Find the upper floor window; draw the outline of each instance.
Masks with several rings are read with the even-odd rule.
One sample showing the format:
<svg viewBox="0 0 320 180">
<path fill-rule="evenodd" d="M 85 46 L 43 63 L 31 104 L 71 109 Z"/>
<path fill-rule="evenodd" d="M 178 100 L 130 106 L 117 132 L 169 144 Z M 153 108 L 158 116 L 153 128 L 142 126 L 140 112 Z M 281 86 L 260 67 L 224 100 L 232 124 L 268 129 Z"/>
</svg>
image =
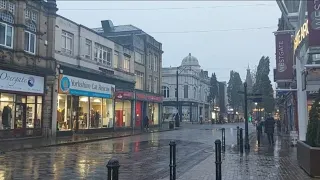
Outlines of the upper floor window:
<svg viewBox="0 0 320 180">
<path fill-rule="evenodd" d="M 164 99 L 165 98 L 169 98 L 169 87 L 166 86 L 162 86 L 162 91 Z"/>
<path fill-rule="evenodd" d="M 62 52 L 65 53 L 70 54 L 70 56 L 73 52 L 73 34 L 70 33 L 66 31 L 62 31 Z"/>
<path fill-rule="evenodd" d="M 94 60 L 100 63 L 104 64 L 108 66 L 111 66 L 112 64 L 111 55 L 112 51 L 111 49 L 97 43 L 95 43 Z"/>
<path fill-rule="evenodd" d="M 37 22 L 38 17 L 38 13 L 35 11 L 28 9 L 25 10 L 25 15 L 26 19 L 29 19 L 35 22 Z"/>
<path fill-rule="evenodd" d="M 1 20 L 6 22 L 9 23 L 14 24 L 14 17 L 9 12 L 5 11 L 0 13 Z"/>
<path fill-rule="evenodd" d="M 137 62 L 143 64 L 144 64 L 144 62 L 143 55 L 140 53 L 136 52 L 134 53 L 135 55 L 135 62 Z"/>
<path fill-rule="evenodd" d="M 188 85 L 184 85 L 184 98 L 188 98 Z"/>
<path fill-rule="evenodd" d="M 114 53 L 113 66 L 114 68 L 118 68 L 119 58 L 119 54 L 116 50 Z"/>
<path fill-rule="evenodd" d="M 136 77 L 136 81 L 135 88 L 138 89 L 144 90 L 143 89 L 144 85 L 143 87 L 144 81 L 144 73 L 139 71 L 135 71 Z"/>
<path fill-rule="evenodd" d="M 92 53 L 92 41 L 88 39 L 86 39 L 85 44 L 85 58 L 90 59 L 91 59 Z"/>
<path fill-rule="evenodd" d="M 148 57 L 148 68 L 151 69 L 152 69 L 153 57 L 154 56 L 150 53 Z"/>
<path fill-rule="evenodd" d="M 11 48 L 13 47 L 13 27 L 11 25 L 4 23 L 0 22 L 0 45 L 3 46 Z"/>
<path fill-rule="evenodd" d="M 154 93 L 158 93 L 158 77 L 154 77 L 154 86 L 153 91 Z"/>
<path fill-rule="evenodd" d="M 0 0 L 0 9 L 5 9 L 12 13 L 13 15 L 15 11 L 15 6 L 14 2 L 11 2 L 7 0 Z"/>
<path fill-rule="evenodd" d="M 159 61 L 158 63 L 158 57 L 156 56 L 154 56 L 154 61 L 153 66 L 154 64 L 154 69 L 153 70 L 157 72 L 158 70 L 158 65 Z"/>
<path fill-rule="evenodd" d="M 125 56 L 124 55 L 123 65 L 123 69 L 128 72 L 130 72 L 130 58 Z"/>
<path fill-rule="evenodd" d="M 152 77 L 150 74 L 148 77 L 147 86 L 147 88 L 148 86 L 147 91 L 151 92 L 152 90 Z"/>
</svg>

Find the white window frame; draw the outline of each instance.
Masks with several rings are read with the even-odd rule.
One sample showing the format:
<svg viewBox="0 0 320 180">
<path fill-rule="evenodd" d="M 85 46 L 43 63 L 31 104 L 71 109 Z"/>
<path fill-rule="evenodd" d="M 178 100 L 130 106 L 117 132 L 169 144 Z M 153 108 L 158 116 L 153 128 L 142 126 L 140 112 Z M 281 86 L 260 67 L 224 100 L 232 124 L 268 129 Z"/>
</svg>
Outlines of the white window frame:
<svg viewBox="0 0 320 180">
<path fill-rule="evenodd" d="M 115 51 L 114 52 L 113 65 L 114 68 L 118 68 L 119 62 L 119 52 Z"/>
<path fill-rule="evenodd" d="M 170 96 L 169 91 L 169 87 L 165 86 L 162 86 L 162 91 L 164 99 L 165 98 L 169 98 L 169 94 Z"/>
<path fill-rule="evenodd" d="M 112 53 L 112 49 L 109 48 L 102 45 L 98 43 L 95 43 L 95 47 L 94 60 L 99 63 L 103 64 L 110 67 L 112 66 L 112 59 L 111 55 Z"/>
<path fill-rule="evenodd" d="M 85 39 L 85 46 L 86 50 L 85 48 L 86 51 L 84 56 L 86 56 L 84 57 L 91 60 L 92 58 L 92 41 L 88 39 Z"/>
<path fill-rule="evenodd" d="M 5 40 L 4 44 L 0 44 L 1 46 L 9 48 L 13 48 L 14 31 L 14 27 L 6 23 L 0 22 L 0 24 L 5 26 Z M 9 27 L 11 27 L 12 30 L 11 35 L 12 33 L 11 42 L 11 46 L 7 46 L 7 38 L 8 34 L 7 36 L 8 28 Z"/>
<path fill-rule="evenodd" d="M 0 0 L 0 9 L 6 9 L 6 0 Z"/>
<path fill-rule="evenodd" d="M 153 69 L 156 73 L 158 70 L 158 57 L 155 55 L 153 59 L 154 60 L 153 65 L 154 69 Z"/>
<path fill-rule="evenodd" d="M 150 74 L 148 77 L 147 87 L 148 87 L 147 91 L 150 92 L 152 92 L 152 77 Z"/>
<path fill-rule="evenodd" d="M 148 68 L 152 70 L 153 56 L 150 52 L 149 54 L 148 63 Z"/>
<path fill-rule="evenodd" d="M 140 72 L 141 71 L 137 71 L 135 72 L 136 76 L 136 80 L 135 89 L 139 89 L 143 90 L 144 86 L 144 73 Z"/>
<path fill-rule="evenodd" d="M 63 41 L 63 36 L 65 39 L 65 43 L 66 47 L 63 47 L 61 43 L 61 47 L 62 52 L 67 54 L 72 55 L 73 53 L 74 40 L 74 36 L 73 34 L 66 31 L 62 30 L 61 38 L 61 42 Z M 67 39 L 71 39 L 71 41 L 70 48 L 68 48 Z"/>
<path fill-rule="evenodd" d="M 23 51 L 33 54 L 37 53 L 36 52 L 36 44 L 37 44 L 36 42 L 37 38 L 36 34 L 30 31 L 25 30 L 25 34 L 28 33 L 29 39 L 28 45 L 28 49 L 23 49 L 25 50 Z M 34 52 L 30 51 L 31 47 L 31 38 L 32 34 L 34 37 Z M 24 44 L 24 48 L 25 48 L 25 44 Z M 25 41 L 23 42 L 25 43 Z"/>
<path fill-rule="evenodd" d="M 123 64 L 123 70 L 127 71 L 125 72 L 130 72 L 130 58 L 125 56 L 124 55 Z"/>
<path fill-rule="evenodd" d="M 154 77 L 154 81 L 153 86 L 154 86 L 153 91 L 154 93 L 158 93 L 158 84 L 159 86 L 158 80 L 159 82 L 158 77 Z"/>
</svg>

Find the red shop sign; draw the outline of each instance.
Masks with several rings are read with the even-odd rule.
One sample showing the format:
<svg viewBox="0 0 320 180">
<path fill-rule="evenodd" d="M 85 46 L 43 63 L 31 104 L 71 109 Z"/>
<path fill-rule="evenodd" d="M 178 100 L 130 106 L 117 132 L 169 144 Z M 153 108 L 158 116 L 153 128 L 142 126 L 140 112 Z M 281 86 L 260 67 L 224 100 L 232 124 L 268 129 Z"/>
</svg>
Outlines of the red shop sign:
<svg viewBox="0 0 320 180">
<path fill-rule="evenodd" d="M 149 101 L 162 102 L 162 97 L 156 96 L 148 96 L 148 99 Z"/>
<path fill-rule="evenodd" d="M 134 95 L 133 92 L 126 92 L 122 91 L 118 91 L 116 92 L 115 93 L 115 98 L 118 99 L 133 99 Z"/>
<path fill-rule="evenodd" d="M 137 93 L 136 96 L 137 99 L 145 101 L 162 102 L 162 96 L 155 96 L 143 94 Z"/>
</svg>

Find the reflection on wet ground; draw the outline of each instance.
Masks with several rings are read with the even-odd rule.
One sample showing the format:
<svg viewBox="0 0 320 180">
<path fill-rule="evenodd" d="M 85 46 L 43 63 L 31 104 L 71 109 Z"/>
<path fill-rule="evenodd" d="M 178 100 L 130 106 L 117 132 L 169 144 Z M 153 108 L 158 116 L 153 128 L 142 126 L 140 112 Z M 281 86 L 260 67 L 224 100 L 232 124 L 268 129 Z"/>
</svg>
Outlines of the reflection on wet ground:
<svg viewBox="0 0 320 180">
<path fill-rule="evenodd" d="M 121 179 L 135 179 L 139 180 L 148 179 L 158 179 L 169 175 L 169 141 L 176 138 L 177 148 L 177 163 L 181 164 L 177 170 L 181 174 L 205 159 L 210 155 L 213 149 L 211 145 L 202 142 L 216 134 L 211 132 L 199 134 L 198 136 L 201 140 L 197 141 L 197 130 L 182 130 L 162 133 L 148 134 L 143 135 L 98 142 L 54 147 L 43 148 L 25 151 L 9 152 L 0 157 L 0 179 L 94 179 L 106 179 L 107 173 L 106 165 L 108 160 L 112 157 L 119 159 L 121 165 L 120 172 Z"/>
<path fill-rule="evenodd" d="M 107 175 L 107 168 L 105 167 L 109 159 L 113 157 L 117 158 L 120 163 L 120 180 L 143 180 L 169 179 L 169 145 L 170 140 L 176 140 L 177 146 L 177 174 L 179 179 L 186 180 L 215 179 L 214 141 L 221 138 L 221 127 L 226 127 L 226 141 L 227 149 L 223 157 L 223 179 L 227 180 L 240 179 L 267 179 L 274 180 L 278 179 L 299 180 L 306 180 L 310 179 L 298 166 L 296 162 L 296 153 L 295 148 L 289 147 L 286 139 L 276 136 L 276 143 L 274 147 L 269 147 L 266 142 L 266 138 L 264 138 L 261 147 L 257 147 L 254 137 L 251 141 L 251 150 L 249 154 L 239 155 L 234 146 L 236 143 L 236 125 L 224 125 L 220 126 L 214 125 L 185 125 L 182 130 L 151 134 L 147 134 L 97 142 L 35 149 L 26 151 L 10 152 L 0 155 L 0 179 L 24 179 L 66 180 L 75 179 L 106 179 Z"/>
</svg>

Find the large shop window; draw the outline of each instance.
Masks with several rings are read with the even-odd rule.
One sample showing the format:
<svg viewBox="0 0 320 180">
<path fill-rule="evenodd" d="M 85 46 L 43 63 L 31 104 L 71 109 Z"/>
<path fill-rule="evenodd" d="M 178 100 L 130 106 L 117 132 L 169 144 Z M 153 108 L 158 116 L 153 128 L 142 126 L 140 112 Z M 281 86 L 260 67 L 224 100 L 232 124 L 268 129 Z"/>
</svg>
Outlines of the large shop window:
<svg viewBox="0 0 320 180">
<path fill-rule="evenodd" d="M 78 129 L 109 128 L 113 127 L 113 100 L 109 99 L 93 97 L 79 96 L 79 102 L 77 107 L 70 107 L 78 103 L 72 103 L 72 101 L 76 101 L 77 97 L 72 97 L 71 95 L 67 95 L 59 94 L 58 99 L 58 115 L 57 117 L 58 127 L 60 131 L 65 130 L 70 130 L 76 128 L 78 122 Z M 72 112 L 73 108 L 79 111 L 77 112 Z M 78 119 L 76 118 L 76 114 L 78 114 Z"/>
<path fill-rule="evenodd" d="M 157 103 L 149 103 L 148 108 L 148 113 L 149 121 L 150 119 L 149 125 L 158 125 L 159 123 L 159 104 Z"/>
<path fill-rule="evenodd" d="M 116 127 L 130 127 L 131 125 L 131 118 L 132 120 L 131 113 L 131 101 L 127 100 L 116 100 L 115 106 L 116 118 Z"/>
<path fill-rule="evenodd" d="M 29 128 L 29 129 L 36 128 L 41 128 L 42 106 L 42 96 L 24 96 L 13 94 L 5 93 L 1 93 L 0 97 L 0 130 L 6 129 L 10 129 Z"/>
</svg>

